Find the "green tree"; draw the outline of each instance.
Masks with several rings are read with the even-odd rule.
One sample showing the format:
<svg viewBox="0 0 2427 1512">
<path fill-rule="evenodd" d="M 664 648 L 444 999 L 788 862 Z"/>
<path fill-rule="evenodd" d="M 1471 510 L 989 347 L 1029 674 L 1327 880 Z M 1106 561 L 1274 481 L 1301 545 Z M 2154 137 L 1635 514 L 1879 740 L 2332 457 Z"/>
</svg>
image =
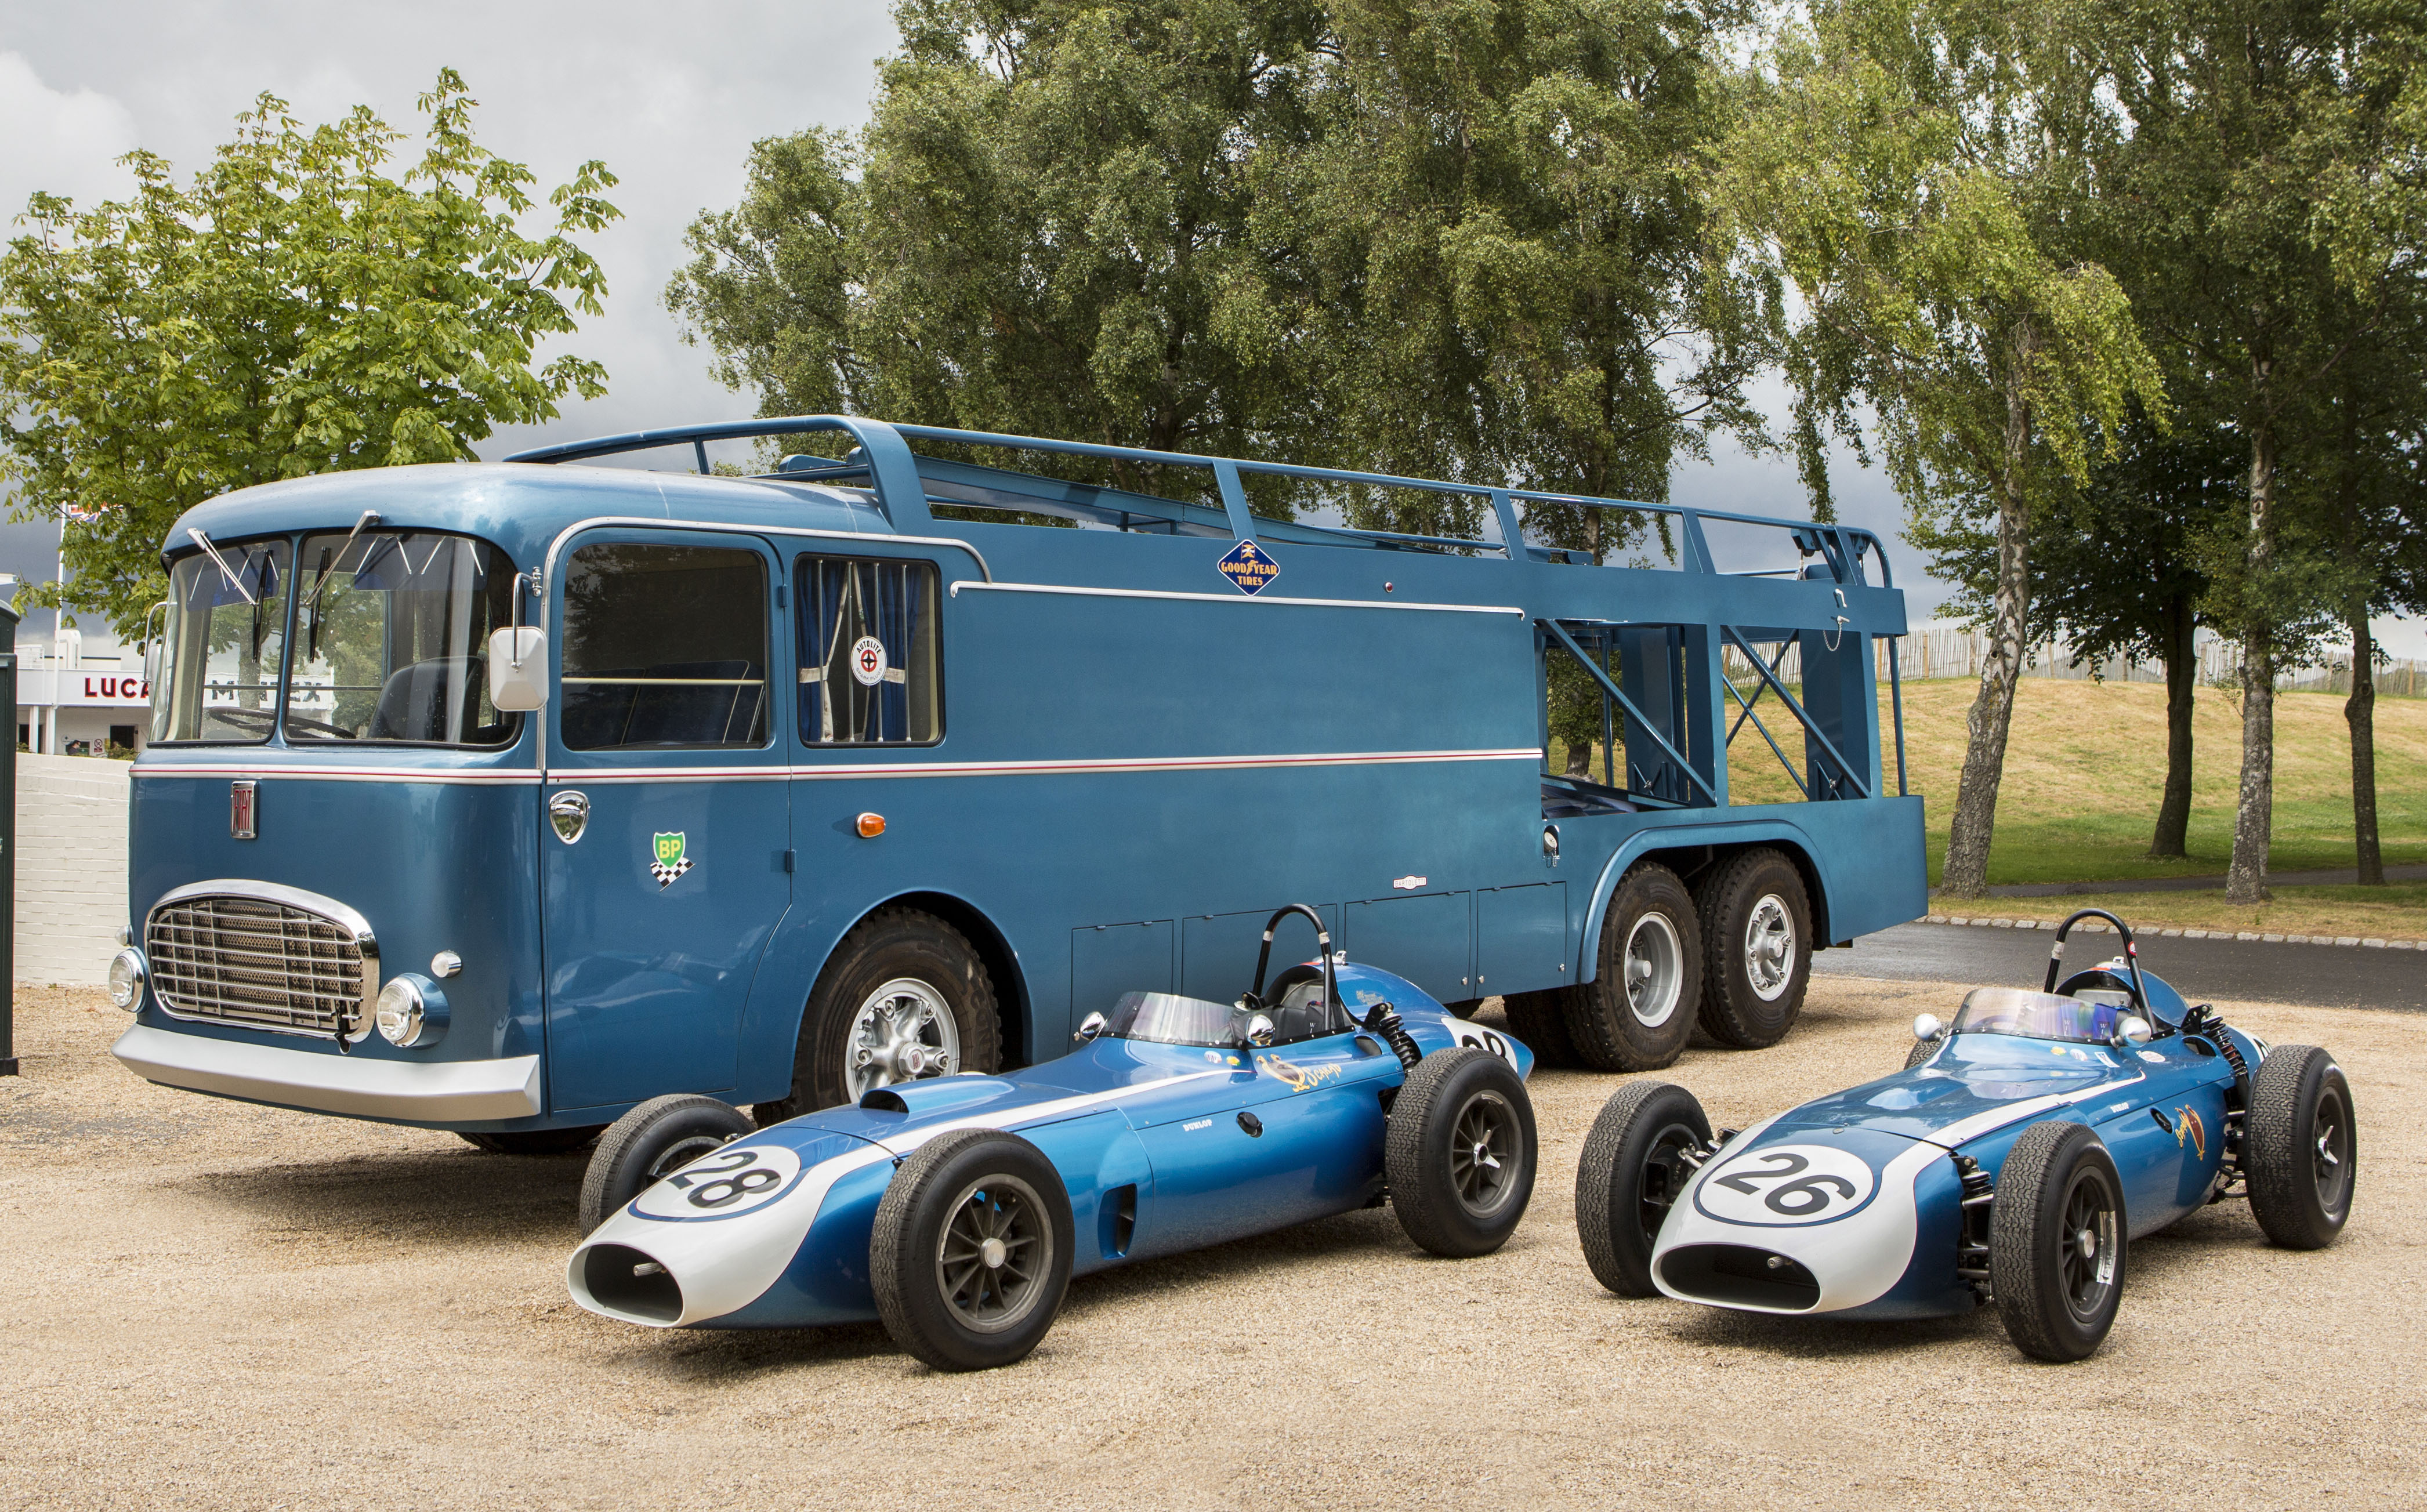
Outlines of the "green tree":
<svg viewBox="0 0 2427 1512">
<path fill-rule="evenodd" d="M 576 330 L 576 313 L 598 314 L 604 274 L 573 236 L 600 229 L 619 213 L 599 196 L 615 179 L 594 160 L 550 195 L 555 225 L 538 237 L 520 231 L 534 176 L 474 141 L 467 86 L 448 69 L 418 104 L 429 118 L 424 153 L 397 179 L 384 172 L 401 136 L 361 106 L 341 122 L 307 128 L 268 93 L 237 119 L 236 136 L 182 189 L 165 158 L 140 151 L 124 159 L 138 180 L 134 197 L 80 210 L 61 196 L 35 194 L 0 264 L 0 460 L 13 482 L 18 518 L 57 517 L 66 506 L 96 513 L 66 528 L 67 587 L 34 586 L 25 600 L 107 614 L 123 637 L 140 636 L 147 609 L 165 593 L 157 556 L 171 523 L 187 507 L 232 488 L 329 470 L 463 459 L 497 426 L 547 420 L 565 393 L 602 394 L 606 376 L 597 364 L 567 354 L 534 366 L 536 343 Z"/>
<path fill-rule="evenodd" d="M 2419 228 L 2416 8 L 2365 0 L 2147 0 L 2105 10 L 2101 42 L 2123 130 L 2101 155 L 2113 238 L 2130 243 L 2141 318 L 2164 344 L 2192 351 L 2202 371 L 2200 408 L 2230 418 L 2247 447 L 2245 512 L 2209 559 L 2211 618 L 2233 632 L 2241 648 L 2242 756 L 2227 899 L 2240 903 L 2263 900 L 2272 827 L 2273 683 L 2280 668 L 2311 658 L 2340 601 L 2330 524 L 2295 506 L 2323 491 L 2288 486 L 2287 467 L 2316 466 L 2320 390 L 2336 382 L 2360 337 L 2387 319 L 2416 270 Z"/>
<path fill-rule="evenodd" d="M 1994 520 L 1996 567 L 1988 603 L 1992 643 L 1976 701 L 1942 880 L 1956 897 L 1981 894 L 2015 684 L 2024 665 L 2029 612 L 2028 523 L 2060 480 L 2084 484 L 2095 438 L 2115 431 L 2135 400 L 2154 415 L 2163 407 L 2160 376 L 2112 274 L 2077 251 L 2072 225 L 2087 195 L 2086 154 L 2096 139 L 2095 76 L 2061 41 L 2061 8 L 1854 0 L 1821 7 L 1783 33 L 1722 154 L 1724 203 L 1775 276 L 1800 297 L 1787 361 L 1807 478 L 1820 477 L 1819 447 L 1827 431 L 1860 438 L 1852 406 L 1864 402 L 1877 415 L 1888 473 L 1926 530 L 1981 516 Z"/>
</svg>

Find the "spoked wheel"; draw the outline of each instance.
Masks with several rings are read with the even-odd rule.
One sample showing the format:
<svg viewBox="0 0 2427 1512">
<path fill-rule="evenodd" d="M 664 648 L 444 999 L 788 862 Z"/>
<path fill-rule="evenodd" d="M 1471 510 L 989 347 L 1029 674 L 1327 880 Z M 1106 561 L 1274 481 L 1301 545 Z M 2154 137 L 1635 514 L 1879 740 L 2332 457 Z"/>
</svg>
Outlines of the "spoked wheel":
<svg viewBox="0 0 2427 1512">
<path fill-rule="evenodd" d="M 2316 1250 L 2333 1243 L 2349 1218 L 2356 1174 L 2356 1132 L 2350 1090 L 2345 1077 L 2327 1051 L 2314 1047 L 2283 1046 L 2271 1049 L 2253 1078 L 2245 1164 L 2252 1212 L 2272 1243 L 2294 1248 Z"/>
<path fill-rule="evenodd" d="M 1053 1324 L 1067 1288 L 1072 1260 L 1073 1221 L 1066 1189 L 1051 1162 L 1027 1140 L 997 1130 L 969 1130 L 938 1136 L 912 1154 L 898 1170 L 879 1205 L 870 1243 L 871 1278 L 881 1321 L 897 1344 L 937 1370 L 964 1371 L 1011 1364 L 1029 1354 Z"/>
<path fill-rule="evenodd" d="M 1642 1297 L 1657 1294 L 1650 1264 L 1661 1225 L 1694 1172 L 1686 1152 L 1709 1143 L 1712 1131 L 1699 1101 L 1688 1091 L 1669 1083 L 1646 1081 L 1627 1083 L 1608 1099 L 1588 1137 L 1578 1163 L 1575 1211 L 1580 1242 L 1595 1276 L 1607 1290 L 1621 1296 Z"/>
<path fill-rule="evenodd" d="M 2034 1125 L 2014 1145 L 1999 1172 L 1991 1216 L 1990 1276 L 1997 1306 L 2011 1341 L 2026 1355 L 2050 1361 L 2076 1361 L 2096 1351 L 2114 1323 L 2126 1278 L 2127 1224 L 2118 1172 L 2103 1143 L 2086 1125 L 2053 1122 Z"/>
<path fill-rule="evenodd" d="M 705 1095 L 671 1095 L 642 1103 L 606 1129 L 586 1168 L 579 1202 L 579 1220 L 583 1232 L 590 1232 L 658 1181 L 754 1129 L 751 1120 L 738 1109 Z"/>
<path fill-rule="evenodd" d="M 1395 1216 L 1411 1241 L 1434 1254 L 1470 1259 L 1500 1248 L 1524 1214 L 1534 1182 L 1537 1145 L 1533 1111 L 1523 1082 L 1507 1064 L 1482 1049 L 1465 1048 L 1428 1054 L 1412 1071 L 1391 1107 L 1385 1144 L 1385 1169 Z"/>
</svg>

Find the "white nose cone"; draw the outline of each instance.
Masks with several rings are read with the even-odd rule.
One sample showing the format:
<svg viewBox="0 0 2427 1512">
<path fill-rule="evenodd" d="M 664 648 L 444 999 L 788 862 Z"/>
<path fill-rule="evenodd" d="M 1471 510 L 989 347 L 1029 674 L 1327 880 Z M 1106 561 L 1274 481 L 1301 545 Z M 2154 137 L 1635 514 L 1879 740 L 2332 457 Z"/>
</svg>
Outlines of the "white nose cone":
<svg viewBox="0 0 2427 1512">
<path fill-rule="evenodd" d="M 1879 1170 L 1852 1151 L 1817 1141 L 1756 1145 L 1764 1125 L 1737 1138 L 1689 1182 L 1663 1224 L 1653 1260 L 1653 1276 L 1661 1293 L 1679 1299 L 1739 1309 L 1778 1313 L 1819 1313 L 1859 1307 L 1878 1299 L 1896 1285 L 1910 1264 L 1918 1226 L 1914 1179 L 1931 1159 L 1946 1155 L 1938 1146 L 1918 1143 Z"/>
</svg>

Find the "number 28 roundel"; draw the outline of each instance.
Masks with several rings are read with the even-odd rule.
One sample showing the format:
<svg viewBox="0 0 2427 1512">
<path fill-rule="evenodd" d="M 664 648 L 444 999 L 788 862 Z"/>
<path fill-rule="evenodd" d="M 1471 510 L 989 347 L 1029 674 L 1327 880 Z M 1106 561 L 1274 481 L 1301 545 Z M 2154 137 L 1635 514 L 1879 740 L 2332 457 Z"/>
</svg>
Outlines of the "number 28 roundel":
<svg viewBox="0 0 2427 1512">
<path fill-rule="evenodd" d="M 1845 1217 L 1869 1200 L 1877 1180 L 1868 1163 L 1844 1149 L 1814 1145 L 1769 1146 L 1737 1155 L 1713 1169 L 1697 1190 L 1696 1206 L 1709 1217 L 1735 1224 L 1775 1227 L 1823 1223 Z"/>
</svg>

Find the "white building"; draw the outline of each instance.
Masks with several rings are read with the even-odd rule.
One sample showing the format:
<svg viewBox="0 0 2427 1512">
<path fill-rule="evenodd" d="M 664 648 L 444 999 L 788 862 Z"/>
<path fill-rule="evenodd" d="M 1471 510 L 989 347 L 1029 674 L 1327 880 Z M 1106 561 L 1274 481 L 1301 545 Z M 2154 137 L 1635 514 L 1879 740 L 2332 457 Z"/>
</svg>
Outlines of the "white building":
<svg viewBox="0 0 2427 1512">
<path fill-rule="evenodd" d="M 114 745 L 123 752 L 139 752 L 149 740 L 149 692 L 140 658 L 107 634 L 65 626 L 49 637 L 17 641 L 17 741 L 22 749 L 45 755 L 106 756 Z M 0 574 L 0 594 L 14 587 Z"/>
</svg>

